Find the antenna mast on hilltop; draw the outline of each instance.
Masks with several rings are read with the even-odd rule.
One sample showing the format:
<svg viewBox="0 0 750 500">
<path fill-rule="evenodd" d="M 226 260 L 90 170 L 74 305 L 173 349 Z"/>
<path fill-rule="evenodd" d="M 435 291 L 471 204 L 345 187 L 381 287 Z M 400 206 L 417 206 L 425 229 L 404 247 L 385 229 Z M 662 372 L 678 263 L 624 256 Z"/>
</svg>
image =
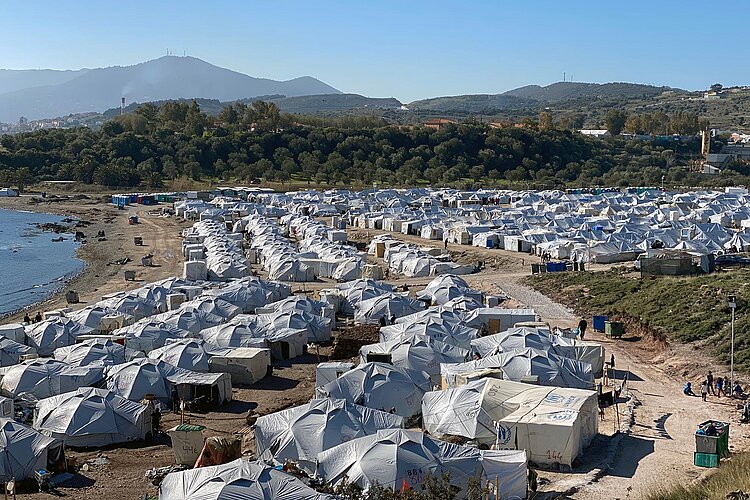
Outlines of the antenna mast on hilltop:
<svg viewBox="0 0 750 500">
<path fill-rule="evenodd" d="M 566 80 L 566 72 L 564 72 L 563 75 L 563 82 L 567 81 Z"/>
</svg>

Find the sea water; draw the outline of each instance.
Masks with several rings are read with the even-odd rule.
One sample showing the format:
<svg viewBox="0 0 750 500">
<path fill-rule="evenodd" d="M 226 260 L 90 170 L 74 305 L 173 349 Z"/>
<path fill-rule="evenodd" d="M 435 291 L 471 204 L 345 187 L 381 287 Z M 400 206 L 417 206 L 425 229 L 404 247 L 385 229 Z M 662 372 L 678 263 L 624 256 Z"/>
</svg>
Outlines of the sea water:
<svg viewBox="0 0 750 500">
<path fill-rule="evenodd" d="M 0 315 L 11 312 L 46 299 L 55 291 L 64 285 L 64 281 L 83 270 L 84 262 L 74 256 L 79 244 L 75 242 L 72 234 L 57 234 L 39 229 L 36 225 L 42 223 L 60 223 L 63 217 L 48 214 L 20 211 L 0 210 Z M 64 241 L 53 242 L 62 236 Z"/>
</svg>

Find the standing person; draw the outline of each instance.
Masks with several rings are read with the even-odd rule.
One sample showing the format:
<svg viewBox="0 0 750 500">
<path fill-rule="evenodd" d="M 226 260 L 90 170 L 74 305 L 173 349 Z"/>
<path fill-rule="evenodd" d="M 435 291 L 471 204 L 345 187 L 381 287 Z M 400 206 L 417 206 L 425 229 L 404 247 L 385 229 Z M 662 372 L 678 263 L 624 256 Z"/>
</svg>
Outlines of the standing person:
<svg viewBox="0 0 750 500">
<path fill-rule="evenodd" d="M 397 318 L 395 314 L 393 314 L 390 319 L 390 323 L 391 325 L 395 325 L 396 324 L 396 320 Z"/>
<path fill-rule="evenodd" d="M 447 251 L 448 245 L 448 240 L 446 237 L 444 240 L 444 249 L 446 249 Z"/>
<path fill-rule="evenodd" d="M 583 340 L 588 325 L 586 320 L 582 318 L 579 322 L 578 327 L 579 331 L 580 339 Z"/>
<path fill-rule="evenodd" d="M 716 394 L 714 391 L 714 377 L 711 370 L 709 370 L 707 374 L 706 381 L 708 389 L 711 394 L 715 396 Z"/>
<path fill-rule="evenodd" d="M 33 321 L 34 323 L 38 323 L 42 321 L 42 316 L 40 312 L 38 311 L 35 316 Z"/>
<path fill-rule="evenodd" d="M 26 313 L 23 319 L 23 322 L 28 325 L 31 324 L 31 319 L 28 314 L 29 313 Z"/>
<path fill-rule="evenodd" d="M 723 385 L 724 385 L 724 380 L 721 376 L 716 379 L 716 388 L 717 396 L 720 398 L 723 392 L 725 396 Z"/>
<path fill-rule="evenodd" d="M 701 395 L 702 399 L 704 402 L 707 401 L 707 395 L 708 391 L 707 386 L 707 382 L 704 380 L 701 385 Z"/>
</svg>

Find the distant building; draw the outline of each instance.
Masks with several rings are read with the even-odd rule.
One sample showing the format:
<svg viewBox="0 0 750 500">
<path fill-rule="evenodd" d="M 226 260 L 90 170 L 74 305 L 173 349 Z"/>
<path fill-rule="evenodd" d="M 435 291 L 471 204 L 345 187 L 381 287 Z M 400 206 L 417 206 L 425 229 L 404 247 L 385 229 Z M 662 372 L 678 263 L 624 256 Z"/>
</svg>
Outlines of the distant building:
<svg viewBox="0 0 750 500">
<path fill-rule="evenodd" d="M 721 169 L 712 165 L 708 163 L 704 163 L 702 173 L 705 174 L 712 175 L 716 175 L 720 173 Z"/>
<path fill-rule="evenodd" d="M 456 121 L 445 118 L 438 118 L 434 119 L 428 120 L 424 122 L 424 126 L 438 130 L 448 125 L 457 123 Z"/>
<path fill-rule="evenodd" d="M 18 194 L 15 190 L 8 188 L 0 188 L 0 197 L 14 197 L 18 196 Z"/>
<path fill-rule="evenodd" d="M 609 131 L 605 129 L 582 129 L 577 131 L 584 135 L 592 136 L 600 138 L 607 137 L 611 135 Z"/>
<path fill-rule="evenodd" d="M 704 100 L 713 100 L 724 99 L 726 96 L 724 92 L 722 91 L 708 91 L 710 92 L 705 92 L 703 96 Z"/>
<path fill-rule="evenodd" d="M 18 122 L 19 126 L 27 126 L 28 124 L 28 120 L 26 117 L 22 116 L 21 115 Z"/>
</svg>

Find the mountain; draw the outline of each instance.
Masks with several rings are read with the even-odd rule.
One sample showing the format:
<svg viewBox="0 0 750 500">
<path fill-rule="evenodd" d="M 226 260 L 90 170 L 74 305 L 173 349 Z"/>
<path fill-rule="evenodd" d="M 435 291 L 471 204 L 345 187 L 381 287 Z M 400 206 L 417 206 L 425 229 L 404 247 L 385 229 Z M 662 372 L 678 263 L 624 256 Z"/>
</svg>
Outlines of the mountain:
<svg viewBox="0 0 750 500">
<path fill-rule="evenodd" d="M 669 90 L 680 90 L 667 87 L 658 87 L 649 85 L 629 83 L 610 83 L 602 84 L 575 82 L 558 82 L 547 86 L 529 85 L 505 92 L 503 95 L 529 99 L 550 103 L 567 100 L 583 98 L 644 98 L 653 97 Z"/>
<path fill-rule="evenodd" d="M 0 69 L 0 94 L 30 88 L 61 84 L 73 79 L 86 73 L 89 69 L 73 70 L 16 70 Z"/>
<path fill-rule="evenodd" d="M 264 95 L 298 96 L 316 94 L 336 94 L 340 91 L 314 78 L 307 76 L 285 81 L 257 78 L 216 66 L 192 57 L 165 56 L 160 58 L 131 66 L 118 66 L 88 70 L 69 79 L 40 86 L 18 88 L 0 94 L 0 121 L 15 122 L 21 115 L 31 119 L 56 117 L 74 113 L 92 111 L 101 112 L 119 104 L 120 98 L 125 97 L 127 102 L 143 102 L 184 98 L 202 98 L 230 101 Z M 40 76 L 37 81 L 42 81 L 44 77 Z M 46 74 L 47 79 L 55 79 Z"/>
</svg>

